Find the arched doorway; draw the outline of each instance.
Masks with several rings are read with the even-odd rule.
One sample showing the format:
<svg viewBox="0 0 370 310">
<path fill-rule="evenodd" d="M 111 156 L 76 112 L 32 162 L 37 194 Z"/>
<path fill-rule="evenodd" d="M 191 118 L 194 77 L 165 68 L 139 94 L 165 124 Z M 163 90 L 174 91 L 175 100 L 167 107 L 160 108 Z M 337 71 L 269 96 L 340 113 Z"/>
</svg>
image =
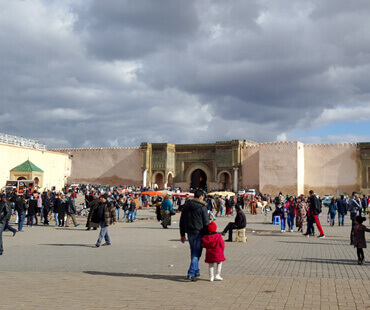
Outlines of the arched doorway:
<svg viewBox="0 0 370 310">
<path fill-rule="evenodd" d="M 24 177 L 18 177 L 17 180 L 26 180 L 26 178 Z"/>
<path fill-rule="evenodd" d="M 39 178 L 37 177 L 35 177 L 34 180 L 36 186 L 38 186 L 39 182 Z"/>
<path fill-rule="evenodd" d="M 220 186 L 220 190 L 230 190 L 231 186 L 230 180 L 230 176 L 229 173 L 225 172 L 224 172 L 222 173 L 221 173 L 219 178 Z"/>
<path fill-rule="evenodd" d="M 164 185 L 164 179 L 162 174 L 161 173 L 157 173 L 155 177 L 155 184 L 156 184 L 158 189 L 163 189 Z"/>
<path fill-rule="evenodd" d="M 194 189 L 198 188 L 203 190 L 207 190 L 207 177 L 206 173 L 202 170 L 200 169 L 196 169 L 191 175 L 191 182 L 190 187 Z"/>
<path fill-rule="evenodd" d="M 170 174 L 169 172 L 168 177 L 167 187 L 169 187 L 173 188 L 173 176 L 171 172 Z"/>
</svg>

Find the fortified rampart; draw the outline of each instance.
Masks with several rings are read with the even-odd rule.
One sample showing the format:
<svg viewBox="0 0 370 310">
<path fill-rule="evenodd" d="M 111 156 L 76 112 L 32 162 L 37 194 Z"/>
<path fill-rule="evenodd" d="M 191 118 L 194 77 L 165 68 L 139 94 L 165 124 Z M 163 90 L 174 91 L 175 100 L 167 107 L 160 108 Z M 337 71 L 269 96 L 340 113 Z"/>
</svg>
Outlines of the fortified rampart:
<svg viewBox="0 0 370 310">
<path fill-rule="evenodd" d="M 334 194 L 345 193 L 350 194 L 353 190 L 360 191 L 359 182 L 358 163 L 356 159 L 357 157 L 357 144 L 353 143 L 346 143 L 344 144 L 305 144 L 305 171 L 307 172 L 305 176 L 305 192 L 312 188 L 320 194 Z"/>
<path fill-rule="evenodd" d="M 71 176 L 68 180 L 68 183 L 102 184 L 107 184 L 115 186 L 122 185 L 142 185 L 141 153 L 140 148 L 81 148 L 79 149 L 55 149 L 55 151 L 61 152 L 69 155 L 72 160 L 72 171 Z"/>
<path fill-rule="evenodd" d="M 304 193 L 306 196 L 311 188 L 320 195 L 327 194 L 351 193 L 355 189 L 367 194 L 369 190 L 367 180 L 370 173 L 370 147 L 366 144 L 306 144 L 298 142 L 243 143 L 236 141 L 202 145 L 142 144 L 141 148 L 109 148 L 57 149 L 56 151 L 68 154 L 72 161 L 72 173 L 67 183 L 80 183 L 121 185 L 140 185 L 145 184 L 151 186 L 156 184 L 180 186 L 186 190 L 193 181 L 193 171 L 202 170 L 209 186 L 223 188 L 253 188 L 263 193 L 277 194 L 281 191 L 285 194 L 298 195 Z"/>
<path fill-rule="evenodd" d="M 242 161 L 243 175 L 242 186 L 248 188 L 254 188 L 264 193 L 278 194 L 280 191 L 287 194 L 298 195 L 302 193 L 307 195 L 309 190 L 312 189 L 320 195 L 327 194 L 349 193 L 354 190 L 359 190 L 358 181 L 358 164 L 356 160 L 357 148 L 357 144 L 304 144 L 300 142 L 272 142 L 253 145 L 245 145 L 243 149 L 243 163 Z"/>
</svg>

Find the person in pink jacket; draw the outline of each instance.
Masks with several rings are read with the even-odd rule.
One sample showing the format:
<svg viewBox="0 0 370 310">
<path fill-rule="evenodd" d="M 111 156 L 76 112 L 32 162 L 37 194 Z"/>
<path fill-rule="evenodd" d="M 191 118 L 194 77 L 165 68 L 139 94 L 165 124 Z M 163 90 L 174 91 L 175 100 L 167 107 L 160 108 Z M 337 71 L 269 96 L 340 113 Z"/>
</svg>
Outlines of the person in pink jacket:
<svg viewBox="0 0 370 310">
<path fill-rule="evenodd" d="M 206 249 L 206 253 L 205 262 L 209 264 L 209 269 L 210 281 L 219 280 L 219 281 L 223 280 L 221 274 L 222 262 L 225 261 L 224 251 L 225 245 L 221 234 L 216 232 L 217 226 L 215 222 L 211 222 L 208 226 L 208 230 L 209 234 L 205 235 L 203 238 L 202 247 Z M 215 263 L 217 264 L 216 273 L 215 277 L 214 274 Z"/>
</svg>

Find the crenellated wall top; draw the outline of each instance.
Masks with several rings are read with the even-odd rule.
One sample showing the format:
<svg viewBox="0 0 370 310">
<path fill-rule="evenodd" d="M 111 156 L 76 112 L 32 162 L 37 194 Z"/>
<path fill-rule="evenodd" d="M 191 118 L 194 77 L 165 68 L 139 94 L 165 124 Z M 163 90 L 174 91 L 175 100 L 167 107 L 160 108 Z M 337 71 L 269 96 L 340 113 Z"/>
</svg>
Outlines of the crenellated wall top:
<svg viewBox="0 0 370 310">
<path fill-rule="evenodd" d="M 254 144 L 248 145 L 244 145 L 244 148 L 249 148 L 270 147 L 288 147 L 297 146 L 298 143 L 302 145 L 303 147 L 308 148 L 343 148 L 356 147 L 359 145 L 356 143 L 339 143 L 313 144 L 307 143 L 307 144 L 296 141 L 277 141 L 275 142 L 269 142 Z"/>
<path fill-rule="evenodd" d="M 115 150 L 140 150 L 140 147 L 110 147 L 106 148 L 74 148 L 48 149 L 48 151 L 63 152 L 70 152 L 95 151 Z"/>
</svg>

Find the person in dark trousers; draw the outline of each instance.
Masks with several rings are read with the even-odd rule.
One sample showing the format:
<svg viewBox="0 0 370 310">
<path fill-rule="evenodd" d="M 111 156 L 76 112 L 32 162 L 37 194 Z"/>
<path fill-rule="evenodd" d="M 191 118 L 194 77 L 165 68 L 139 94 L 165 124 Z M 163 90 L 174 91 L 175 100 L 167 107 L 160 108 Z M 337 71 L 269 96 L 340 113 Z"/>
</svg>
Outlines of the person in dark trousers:
<svg viewBox="0 0 370 310">
<path fill-rule="evenodd" d="M 68 206 L 68 202 L 65 195 L 63 193 L 59 201 L 59 206 L 58 211 L 59 209 L 58 215 L 59 227 L 63 227 L 65 224 L 65 217 L 67 210 Z"/>
<path fill-rule="evenodd" d="M 100 247 L 102 241 L 105 240 L 105 245 L 111 245 L 111 240 L 108 232 L 108 228 L 111 224 L 116 225 L 116 216 L 115 207 L 112 206 L 110 202 L 107 201 L 108 195 L 103 193 L 100 198 L 100 202 L 97 208 L 93 212 L 92 216 L 91 221 L 95 223 L 99 223 L 101 230 L 97 241 L 95 245 L 96 247 Z"/>
<path fill-rule="evenodd" d="M 9 220 L 11 215 L 11 212 L 8 203 L 7 203 L 2 199 L 0 197 L 0 255 L 4 254 L 3 253 L 3 247 L 2 234 L 4 230 L 6 224 Z"/>
<path fill-rule="evenodd" d="M 370 229 L 363 225 L 362 224 L 366 219 L 367 218 L 358 215 L 355 219 L 355 225 L 352 235 L 353 233 L 354 241 L 354 247 L 357 248 L 358 262 L 359 266 L 360 265 L 364 264 L 365 261 L 363 248 L 367 248 L 365 236 L 365 232 L 370 232 Z"/>
<path fill-rule="evenodd" d="M 27 217 L 27 226 L 29 226 L 33 227 L 33 222 L 35 215 L 36 217 L 37 209 L 37 199 L 32 195 L 31 195 L 28 202 Z"/>
<path fill-rule="evenodd" d="M 76 216 L 76 210 L 75 205 L 73 201 L 72 196 L 71 197 L 67 202 L 67 219 L 65 225 L 67 227 L 69 227 L 68 221 L 69 223 L 69 219 L 71 216 L 74 226 L 76 227 L 80 225 L 78 223 L 77 225 Z"/>
<path fill-rule="evenodd" d="M 133 197 L 130 197 L 129 202 L 129 207 L 128 211 L 129 211 L 127 219 L 127 222 L 133 222 L 134 220 L 134 214 L 136 209 L 136 205 L 134 200 Z"/>
<path fill-rule="evenodd" d="M 205 193 L 201 190 L 196 190 L 194 194 L 194 199 L 188 199 L 183 208 L 180 219 L 180 230 L 181 242 L 185 243 L 186 239 L 185 234 L 186 232 L 190 246 L 191 260 L 186 279 L 189 281 L 196 281 L 200 275 L 199 262 L 202 252 L 202 239 L 208 230 L 209 218 L 206 206 L 208 204 L 204 201 Z"/>
<path fill-rule="evenodd" d="M 157 221 L 161 221 L 162 220 L 161 209 L 162 199 L 163 198 L 159 197 L 155 200 L 154 204 L 156 208 L 156 212 L 155 210 Z"/>
<path fill-rule="evenodd" d="M 344 198 L 344 195 L 341 195 L 341 197 L 337 204 L 338 212 L 338 226 L 344 226 L 344 218 L 347 213 L 348 208 L 348 204 Z"/>
<path fill-rule="evenodd" d="M 89 208 L 89 212 L 88 217 L 86 224 L 86 230 L 90 230 L 92 227 L 95 231 L 99 227 L 99 223 L 95 223 L 91 221 L 91 218 L 94 212 L 99 205 L 100 201 L 99 197 L 96 194 L 95 198 L 88 203 L 87 208 Z"/>
<path fill-rule="evenodd" d="M 241 209 L 239 205 L 238 204 L 235 208 L 237 213 L 235 218 L 235 222 L 229 222 L 225 228 L 222 233 L 223 236 L 225 236 L 228 231 L 229 235 L 228 233 L 228 239 L 225 241 L 231 242 L 232 240 L 232 231 L 236 229 L 240 229 L 245 228 L 247 223 L 245 214 L 244 213 Z"/>
<path fill-rule="evenodd" d="M 350 217 L 352 221 L 352 225 L 350 237 L 350 245 L 353 245 L 354 241 L 354 236 L 353 234 L 356 223 L 355 222 L 356 216 L 361 216 L 361 211 L 362 207 L 360 198 L 357 192 L 353 192 L 352 194 L 352 198 L 349 200 L 348 204 L 348 208 L 350 212 Z"/>
<path fill-rule="evenodd" d="M 26 198 L 23 194 L 23 196 L 18 196 L 17 200 L 16 201 L 15 208 L 18 214 L 18 231 L 22 231 L 23 233 L 23 229 L 24 221 L 26 217 L 27 207 L 27 203 Z"/>
<path fill-rule="evenodd" d="M 15 235 L 17 231 L 17 230 L 13 228 L 13 227 L 9 225 L 10 217 L 6 222 L 4 228 L 4 230 L 8 230 L 12 232 L 13 234 L 14 237 Z M 8 205 L 8 210 L 9 208 L 10 212 L 12 212 L 11 209 L 11 203 L 8 199 L 7 197 L 3 197 L 3 199 L 2 199 L 5 203 L 6 204 Z"/>
<path fill-rule="evenodd" d="M 307 230 L 305 234 L 302 234 L 308 237 L 313 236 L 315 236 L 315 232 L 314 225 L 315 220 L 310 204 L 308 204 L 307 215 Z M 308 201 L 309 203 L 309 198 Z"/>
<path fill-rule="evenodd" d="M 49 221 L 48 217 L 51 207 L 51 201 L 49 197 L 48 196 L 47 192 L 44 192 L 42 197 L 43 211 L 44 225 L 49 225 Z"/>
</svg>

